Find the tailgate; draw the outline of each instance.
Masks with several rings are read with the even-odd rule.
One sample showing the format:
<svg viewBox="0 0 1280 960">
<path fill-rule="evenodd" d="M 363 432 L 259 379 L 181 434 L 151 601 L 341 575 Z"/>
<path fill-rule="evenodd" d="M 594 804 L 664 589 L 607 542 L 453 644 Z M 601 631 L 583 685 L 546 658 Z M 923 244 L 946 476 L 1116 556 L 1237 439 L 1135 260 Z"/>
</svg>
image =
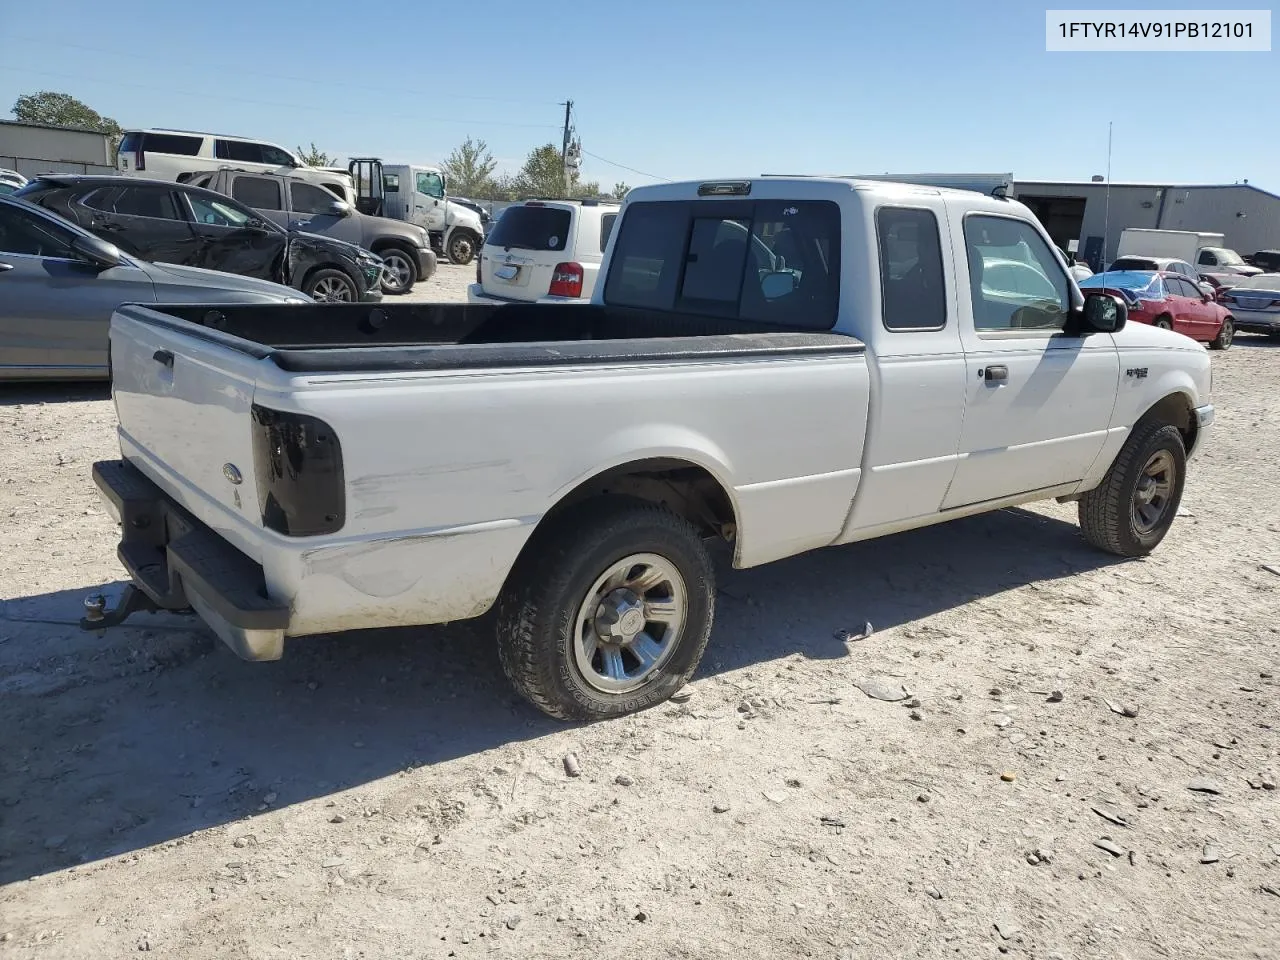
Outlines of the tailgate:
<svg viewBox="0 0 1280 960">
<path fill-rule="evenodd" d="M 249 555 L 259 559 L 250 534 L 262 525 L 255 484 L 251 411 L 259 357 L 219 342 L 217 335 L 146 308 L 125 305 L 113 315 L 110 334 L 113 389 L 122 454 L 178 502 Z"/>
</svg>

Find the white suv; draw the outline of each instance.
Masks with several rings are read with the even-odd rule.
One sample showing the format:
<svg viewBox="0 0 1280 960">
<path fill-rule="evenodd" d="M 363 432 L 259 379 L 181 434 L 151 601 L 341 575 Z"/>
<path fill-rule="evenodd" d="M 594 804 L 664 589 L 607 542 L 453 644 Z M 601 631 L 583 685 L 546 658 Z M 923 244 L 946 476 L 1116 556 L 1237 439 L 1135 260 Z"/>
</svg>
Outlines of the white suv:
<svg viewBox="0 0 1280 960">
<path fill-rule="evenodd" d="M 126 131 L 119 145 L 117 167 L 123 175 L 182 182 L 191 175 L 225 166 L 249 172 L 264 172 L 295 177 L 312 182 L 333 181 L 335 174 L 327 170 L 307 166 L 291 151 L 266 141 L 189 131 L 150 129 Z"/>
<path fill-rule="evenodd" d="M 528 302 L 589 302 L 597 280 L 603 255 L 620 209 L 619 203 L 584 200 L 530 200 L 506 208 L 487 234 L 477 265 L 477 282 L 468 287 L 468 301 L 477 303 Z"/>
</svg>

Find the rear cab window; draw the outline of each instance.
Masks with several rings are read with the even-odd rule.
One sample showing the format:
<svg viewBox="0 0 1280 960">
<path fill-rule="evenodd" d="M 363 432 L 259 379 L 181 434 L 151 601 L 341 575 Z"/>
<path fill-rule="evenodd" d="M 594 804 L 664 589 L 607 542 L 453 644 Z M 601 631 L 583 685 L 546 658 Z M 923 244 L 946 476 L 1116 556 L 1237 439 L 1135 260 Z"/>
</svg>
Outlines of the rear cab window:
<svg viewBox="0 0 1280 960">
<path fill-rule="evenodd" d="M 622 218 L 603 295 L 607 304 L 737 319 L 789 327 L 826 330 L 835 326 L 839 301 L 840 217 L 838 205 L 830 201 L 719 200 L 711 201 L 659 201 L 633 204 Z"/>
<path fill-rule="evenodd" d="M 507 208 L 486 239 L 486 245 L 536 251 L 565 251 L 572 227 L 572 216 L 569 210 L 558 207 L 520 205 Z"/>
</svg>

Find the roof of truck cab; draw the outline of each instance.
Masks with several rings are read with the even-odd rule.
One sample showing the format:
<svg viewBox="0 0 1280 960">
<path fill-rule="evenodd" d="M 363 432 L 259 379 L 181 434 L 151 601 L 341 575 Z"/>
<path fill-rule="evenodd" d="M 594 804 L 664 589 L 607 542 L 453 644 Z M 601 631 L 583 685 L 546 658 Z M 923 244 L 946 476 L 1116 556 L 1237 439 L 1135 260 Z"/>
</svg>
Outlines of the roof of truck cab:
<svg viewBox="0 0 1280 960">
<path fill-rule="evenodd" d="M 770 176 L 766 177 L 730 177 L 684 181 L 635 187 L 628 195 L 626 202 L 663 199 L 688 199 L 691 192 L 696 194 L 697 188 L 705 184 L 749 183 L 752 191 L 746 195 L 724 195 L 700 197 L 709 201 L 743 199 L 762 196 L 769 199 L 818 197 L 844 191 L 873 195 L 886 199 L 906 199 L 923 196 L 936 196 L 956 200 L 994 210 L 1007 209 L 1014 205 L 1022 207 L 1018 201 L 967 190 L 898 181 L 861 179 L 849 177 L 801 176 L 790 177 Z"/>
</svg>

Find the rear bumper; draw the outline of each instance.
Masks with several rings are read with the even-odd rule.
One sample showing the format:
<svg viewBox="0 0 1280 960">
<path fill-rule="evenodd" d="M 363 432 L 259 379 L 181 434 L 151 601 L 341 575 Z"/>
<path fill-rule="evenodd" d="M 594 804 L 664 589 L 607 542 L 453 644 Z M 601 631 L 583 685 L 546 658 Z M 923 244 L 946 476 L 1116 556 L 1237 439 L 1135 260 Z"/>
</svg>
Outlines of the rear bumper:
<svg viewBox="0 0 1280 960">
<path fill-rule="evenodd" d="M 125 460 L 95 462 L 91 473 L 107 509 L 121 523 L 121 540 L 116 554 L 136 587 L 161 608 L 175 611 L 191 609 L 238 655 L 247 660 L 276 660 L 282 656 L 284 635 L 290 619 L 289 607 L 268 598 L 262 568 L 186 511 L 141 472 Z"/>
<path fill-rule="evenodd" d="M 1270 333 L 1280 331 L 1280 314 L 1274 311 L 1246 310 L 1235 307 L 1231 312 L 1236 330 L 1248 332 Z"/>
<path fill-rule="evenodd" d="M 529 300 L 499 297 L 485 292 L 481 284 L 473 283 L 468 286 L 467 293 L 468 303 L 482 303 L 498 305 L 503 304 L 526 304 L 531 303 L 544 304 L 585 305 L 591 302 L 589 298 L 572 298 L 553 296 L 544 296 Z"/>
</svg>

